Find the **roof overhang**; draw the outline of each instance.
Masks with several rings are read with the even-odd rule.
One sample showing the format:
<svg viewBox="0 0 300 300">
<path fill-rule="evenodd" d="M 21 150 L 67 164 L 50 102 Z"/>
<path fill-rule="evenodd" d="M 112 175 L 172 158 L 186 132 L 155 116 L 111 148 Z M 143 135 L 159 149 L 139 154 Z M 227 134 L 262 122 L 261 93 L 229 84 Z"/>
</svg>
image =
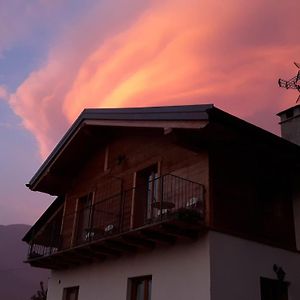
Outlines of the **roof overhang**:
<svg viewBox="0 0 300 300">
<path fill-rule="evenodd" d="M 85 109 L 80 115 L 67 132 L 27 185 L 31 190 L 44 192 L 56 195 L 62 195 L 64 191 L 60 192 L 60 176 L 70 176 L 74 171 L 71 167 L 75 164 L 85 163 L 81 158 L 90 156 L 92 149 L 96 149 L 99 144 L 105 144 L 112 130 L 116 130 L 124 128 L 174 129 L 181 132 L 184 140 L 184 137 L 188 143 L 188 137 L 193 136 L 193 140 L 202 139 L 207 143 L 212 143 L 217 142 L 221 143 L 239 139 L 243 139 L 250 143 L 255 143 L 259 142 L 270 145 L 284 152 L 293 153 L 300 158 L 300 147 L 264 130 L 225 112 L 217 108 L 210 104 L 204 105 L 174 106 L 160 107 L 134 108 L 112 109 Z M 192 135 L 185 134 L 188 130 Z M 81 146 L 86 144 L 86 148 Z"/>
<path fill-rule="evenodd" d="M 87 143 L 94 143 L 89 137 L 85 137 L 85 130 L 91 127 L 103 129 L 102 136 L 107 132 L 108 128 L 157 128 L 168 129 L 172 128 L 193 129 L 199 129 L 205 127 L 208 123 L 208 115 L 207 111 L 214 106 L 209 104 L 207 105 L 173 106 L 165 107 L 130 108 L 116 109 L 85 109 L 80 115 L 60 141 L 36 173 L 27 185 L 31 190 L 45 192 L 50 194 L 59 195 L 59 182 L 56 183 L 51 180 L 51 172 L 58 160 L 64 157 L 66 162 L 72 160 L 66 153 L 72 154 L 70 149 L 74 149 L 73 153 L 76 152 L 78 157 L 82 157 L 86 154 L 87 149 L 81 149 L 80 145 Z M 53 191 L 47 189 L 50 180 L 52 185 L 57 186 Z M 49 179 L 45 185 L 41 183 L 46 176 Z M 96 140 L 99 144 L 99 139 Z"/>
</svg>

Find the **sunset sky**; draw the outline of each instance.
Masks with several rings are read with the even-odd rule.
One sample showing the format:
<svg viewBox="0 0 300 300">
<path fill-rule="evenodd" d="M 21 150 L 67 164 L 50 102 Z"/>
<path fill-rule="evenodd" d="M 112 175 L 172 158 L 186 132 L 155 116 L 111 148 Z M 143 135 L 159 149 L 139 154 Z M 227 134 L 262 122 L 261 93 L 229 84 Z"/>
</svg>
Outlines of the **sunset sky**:
<svg viewBox="0 0 300 300">
<path fill-rule="evenodd" d="M 0 2 L 0 168 L 0 224 L 24 223 L 32 224 L 52 201 L 51 197 L 28 191 L 25 185 L 79 113 L 86 107 L 118 107 L 213 103 L 218 107 L 278 135 L 279 129 L 276 113 L 295 104 L 298 95 L 296 91 L 286 91 L 277 86 L 278 77 L 291 78 L 298 72 L 292 62 L 300 60 L 299 22 L 300 0 L 277 1 L 271 0 L 196 0 L 89 0 L 11 0 Z"/>
</svg>

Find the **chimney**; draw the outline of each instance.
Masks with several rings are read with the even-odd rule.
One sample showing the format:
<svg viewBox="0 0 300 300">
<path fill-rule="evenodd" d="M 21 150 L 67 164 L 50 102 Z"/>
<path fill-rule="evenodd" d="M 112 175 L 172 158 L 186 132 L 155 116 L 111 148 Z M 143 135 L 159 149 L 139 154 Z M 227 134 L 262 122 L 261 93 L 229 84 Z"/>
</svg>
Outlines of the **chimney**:
<svg viewBox="0 0 300 300">
<path fill-rule="evenodd" d="M 300 105 L 297 105 L 276 114 L 280 117 L 281 132 L 281 136 L 285 139 L 290 141 L 296 144 L 300 145 Z"/>
<path fill-rule="evenodd" d="M 300 104 L 289 108 L 277 114 L 280 118 L 281 132 L 281 136 L 285 139 L 290 141 L 300 146 Z M 292 193 L 294 216 L 295 232 L 296 244 L 296 248 L 300 251 L 300 187 L 299 183 L 300 179 L 300 171 L 293 168 L 293 175 L 291 183 L 292 187 Z"/>
</svg>

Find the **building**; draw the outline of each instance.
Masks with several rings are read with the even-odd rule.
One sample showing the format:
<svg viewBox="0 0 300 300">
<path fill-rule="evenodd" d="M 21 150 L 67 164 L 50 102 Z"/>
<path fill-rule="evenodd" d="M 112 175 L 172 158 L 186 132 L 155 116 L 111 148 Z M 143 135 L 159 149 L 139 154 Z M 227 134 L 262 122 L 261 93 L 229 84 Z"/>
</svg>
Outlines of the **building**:
<svg viewBox="0 0 300 300">
<path fill-rule="evenodd" d="M 300 154 L 299 146 L 233 116 L 211 105 L 165 107 L 117 109 L 85 109 L 27 185 L 31 190 L 56 195 L 56 199 L 26 235 L 23 239 L 30 245 L 27 261 L 31 266 L 52 269 L 47 299 L 126 300 L 204 299 L 209 300 L 283 300 L 300 298 L 300 190 L 299 186 Z M 279 114 L 282 120 L 283 132 L 290 127 L 294 129 L 300 105 Z"/>
</svg>

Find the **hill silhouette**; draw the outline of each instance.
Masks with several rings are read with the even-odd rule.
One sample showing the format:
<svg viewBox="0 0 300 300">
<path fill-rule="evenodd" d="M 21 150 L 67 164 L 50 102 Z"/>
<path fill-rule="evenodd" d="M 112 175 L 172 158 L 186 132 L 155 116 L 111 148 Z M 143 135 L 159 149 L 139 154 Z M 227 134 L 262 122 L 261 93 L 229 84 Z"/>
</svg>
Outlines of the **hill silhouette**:
<svg viewBox="0 0 300 300">
<path fill-rule="evenodd" d="M 22 238 L 29 229 L 29 225 L 18 224 L 14 225 L 0 225 L 0 299 L 15 300 L 29 300 L 39 288 L 39 282 L 42 281 L 46 284 L 50 273 L 48 270 L 33 268 L 23 262 L 26 258 L 28 247 L 26 243 L 22 242 Z"/>
</svg>

